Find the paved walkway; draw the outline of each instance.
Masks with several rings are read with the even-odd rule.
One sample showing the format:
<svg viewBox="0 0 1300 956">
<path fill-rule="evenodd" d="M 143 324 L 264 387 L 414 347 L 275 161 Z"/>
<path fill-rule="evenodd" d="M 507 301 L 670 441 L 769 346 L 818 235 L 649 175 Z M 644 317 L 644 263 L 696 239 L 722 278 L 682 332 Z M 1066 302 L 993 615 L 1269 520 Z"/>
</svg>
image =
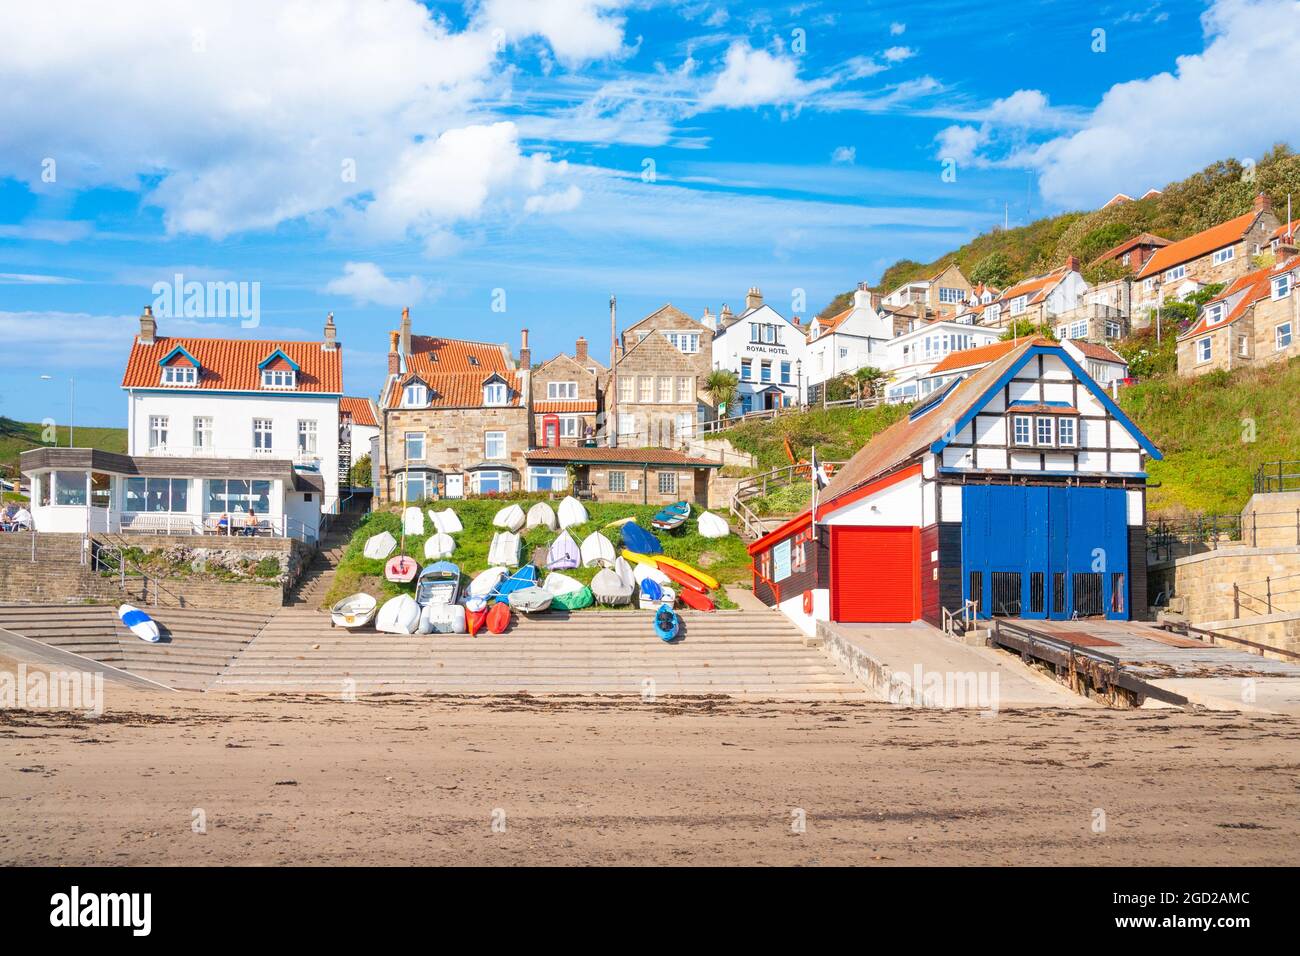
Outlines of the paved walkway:
<svg viewBox="0 0 1300 956">
<path fill-rule="evenodd" d="M 824 648 L 831 657 L 858 677 L 877 699 L 910 703 L 918 700 L 928 706 L 959 707 L 986 710 L 1037 707 L 1079 708 L 1099 706 L 1027 666 L 1011 655 L 990 648 L 962 645 L 928 624 L 918 622 L 909 624 L 832 624 Z M 920 676 L 920 694 L 912 693 Z"/>
</svg>

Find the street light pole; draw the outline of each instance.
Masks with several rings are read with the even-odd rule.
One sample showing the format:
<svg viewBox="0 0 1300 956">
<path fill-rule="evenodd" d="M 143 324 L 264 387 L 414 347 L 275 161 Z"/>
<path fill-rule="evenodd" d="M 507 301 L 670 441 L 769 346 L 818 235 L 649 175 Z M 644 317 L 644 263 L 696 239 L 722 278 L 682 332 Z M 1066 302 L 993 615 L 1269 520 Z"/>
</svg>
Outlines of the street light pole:
<svg viewBox="0 0 1300 956">
<path fill-rule="evenodd" d="M 75 404 L 75 378 L 70 376 L 69 381 L 70 388 L 69 421 L 69 447 L 73 447 L 73 424 Z M 40 379 L 46 381 L 53 381 L 54 376 L 47 374 L 41 374 Z M 57 427 L 56 434 L 55 444 L 57 447 Z"/>
</svg>

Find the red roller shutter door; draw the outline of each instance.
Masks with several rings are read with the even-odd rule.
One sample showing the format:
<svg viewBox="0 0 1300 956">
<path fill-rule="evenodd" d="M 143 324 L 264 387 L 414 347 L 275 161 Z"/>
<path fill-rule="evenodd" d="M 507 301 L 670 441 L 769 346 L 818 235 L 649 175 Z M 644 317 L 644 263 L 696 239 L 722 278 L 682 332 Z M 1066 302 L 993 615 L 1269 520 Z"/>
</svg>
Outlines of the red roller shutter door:
<svg viewBox="0 0 1300 956">
<path fill-rule="evenodd" d="M 915 527 L 868 527 L 832 526 L 831 580 L 832 600 L 832 617 L 834 621 L 883 623 L 914 621 L 920 617 L 920 554 L 919 529 Z"/>
</svg>

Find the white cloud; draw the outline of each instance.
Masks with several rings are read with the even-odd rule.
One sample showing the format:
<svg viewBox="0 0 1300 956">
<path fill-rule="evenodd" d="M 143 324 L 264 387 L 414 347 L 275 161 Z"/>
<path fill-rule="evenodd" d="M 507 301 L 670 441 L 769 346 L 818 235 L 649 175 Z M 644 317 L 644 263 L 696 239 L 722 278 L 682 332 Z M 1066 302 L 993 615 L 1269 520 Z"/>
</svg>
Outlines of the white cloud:
<svg viewBox="0 0 1300 956">
<path fill-rule="evenodd" d="M 728 48 L 723 69 L 717 76 L 712 87 L 701 99 L 701 105 L 706 108 L 714 107 L 731 108 L 794 103 L 827 85 L 826 81 L 805 82 L 798 78 L 798 64 L 795 58 L 771 54 L 764 50 L 751 49 L 745 41 L 737 41 Z"/>
<path fill-rule="evenodd" d="M 61 276 L 40 274 L 0 273 L 0 284 L 41 285 L 61 285 L 80 284 L 81 280 Z"/>
<path fill-rule="evenodd" d="M 916 55 L 916 51 L 910 47 L 904 46 L 894 46 L 886 49 L 882 54 L 883 58 L 890 63 L 897 63 L 911 58 Z"/>
<path fill-rule="evenodd" d="M 890 24 L 890 29 L 889 31 L 892 36 L 898 36 L 903 34 L 907 28 L 905 23 L 895 21 Z"/>
<path fill-rule="evenodd" d="M 1009 96 L 997 100 L 985 109 L 973 112 L 972 116 L 981 120 L 979 125 L 955 125 L 944 128 L 936 136 L 937 154 L 940 159 L 954 159 L 960 163 L 981 166 L 1018 165 L 1026 153 L 1028 138 L 1032 132 L 1044 129 L 1059 129 L 1073 122 L 1072 113 L 1052 107 L 1047 97 L 1038 90 L 1018 90 Z"/>
<path fill-rule="evenodd" d="M 402 280 L 393 279 L 385 275 L 381 268 L 373 262 L 349 262 L 344 263 L 342 275 L 330 281 L 324 289 L 327 293 L 349 297 L 358 304 L 371 304 L 391 306 L 404 306 L 416 304 L 423 299 L 427 289 L 425 281 L 414 275 Z"/>
<path fill-rule="evenodd" d="M 856 159 L 856 148 L 852 146 L 839 146 L 834 149 L 831 156 L 832 163 L 838 164 L 851 165 L 855 163 Z"/>
<path fill-rule="evenodd" d="M 6 35 L 12 39 L 0 61 L 0 88 L 39 91 L 39 95 L 0 97 L 0 175 L 17 179 L 39 194 L 106 186 L 145 192 L 145 203 L 160 207 L 168 233 L 219 237 L 345 209 L 402 181 L 424 145 L 456 129 L 484 124 L 488 102 L 505 91 L 509 74 L 498 66 L 497 28 L 516 38 L 539 32 L 563 60 L 601 54 L 621 44 L 622 20 L 606 14 L 614 4 L 594 0 L 488 1 L 460 32 L 416 0 L 358 5 L 347 0 L 236 0 L 216 7 L 204 0 L 157 0 L 120 5 L 83 4 L 70 30 L 67 9 L 55 4 L 27 4 L 6 11 Z M 11 233 L 60 241 L 77 236 L 31 223 L 3 228 Z M 57 182 L 41 181 L 44 157 L 57 160 Z"/>
<path fill-rule="evenodd" d="M 503 39 L 510 44 L 533 35 L 542 35 L 561 62 L 570 65 L 611 56 L 622 49 L 624 18 L 610 13 L 625 6 L 625 0 L 484 0 L 479 9 L 481 21 L 491 30 L 501 30 Z"/>
<path fill-rule="evenodd" d="M 1082 129 L 1046 143 L 1028 161 L 1041 170 L 1040 189 L 1048 201 L 1065 206 L 1082 206 L 1101 201 L 1120 190 L 1140 190 L 1182 177 L 1223 157 L 1256 155 L 1278 141 L 1300 142 L 1300 111 L 1285 105 L 1300 46 L 1300 4 L 1291 0 L 1218 0 L 1201 18 L 1207 44 L 1201 53 L 1179 57 L 1174 71 L 1111 86 Z"/>
<path fill-rule="evenodd" d="M 581 203 L 583 196 L 583 191 L 574 185 L 569 185 L 566 189 L 548 194 L 539 194 L 528 197 L 524 206 L 525 212 L 532 213 L 557 213 L 570 211 L 576 208 Z"/>
</svg>

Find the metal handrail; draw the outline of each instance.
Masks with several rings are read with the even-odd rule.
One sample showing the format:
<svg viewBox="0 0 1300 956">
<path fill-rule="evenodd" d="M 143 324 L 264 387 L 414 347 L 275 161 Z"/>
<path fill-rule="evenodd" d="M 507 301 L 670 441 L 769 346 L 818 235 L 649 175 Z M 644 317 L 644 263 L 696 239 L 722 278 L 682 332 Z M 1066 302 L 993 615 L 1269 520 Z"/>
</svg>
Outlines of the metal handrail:
<svg viewBox="0 0 1300 956">
<path fill-rule="evenodd" d="M 1261 464 L 1254 475 L 1254 493 L 1279 493 L 1287 491 L 1300 491 L 1300 459 L 1284 459 Z"/>
<path fill-rule="evenodd" d="M 157 607 L 159 591 L 169 595 L 179 607 L 184 605 L 183 599 L 170 589 L 162 585 L 159 578 L 150 574 L 127 560 L 124 553 L 124 545 L 109 545 L 101 544 L 96 548 L 92 548 L 92 553 L 95 572 L 100 573 L 106 570 L 110 573 L 118 576 L 120 588 L 126 593 L 126 580 L 128 570 L 144 582 L 144 594 L 151 595 L 150 604 Z M 112 566 L 106 557 L 111 558 L 116 554 L 116 566 Z"/>
</svg>

